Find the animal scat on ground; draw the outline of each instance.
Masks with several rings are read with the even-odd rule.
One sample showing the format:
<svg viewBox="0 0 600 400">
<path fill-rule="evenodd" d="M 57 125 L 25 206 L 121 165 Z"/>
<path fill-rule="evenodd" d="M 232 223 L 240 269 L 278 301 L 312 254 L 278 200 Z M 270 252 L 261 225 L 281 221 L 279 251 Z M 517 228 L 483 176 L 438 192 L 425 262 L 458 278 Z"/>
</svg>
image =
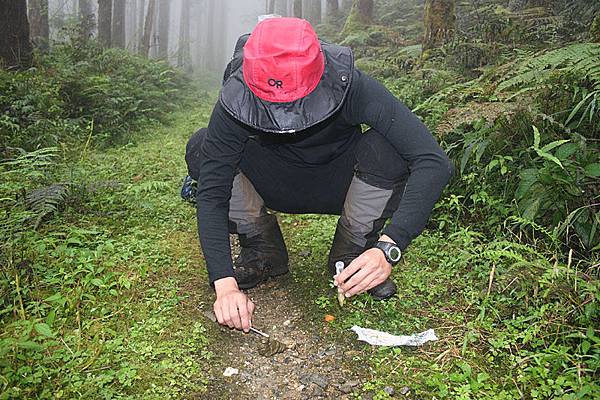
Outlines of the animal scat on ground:
<svg viewBox="0 0 600 400">
<path fill-rule="evenodd" d="M 287 348 L 287 346 L 280 342 L 274 339 L 269 338 L 264 340 L 261 346 L 258 350 L 259 354 L 266 357 L 271 357 L 277 354 L 284 352 Z"/>
</svg>

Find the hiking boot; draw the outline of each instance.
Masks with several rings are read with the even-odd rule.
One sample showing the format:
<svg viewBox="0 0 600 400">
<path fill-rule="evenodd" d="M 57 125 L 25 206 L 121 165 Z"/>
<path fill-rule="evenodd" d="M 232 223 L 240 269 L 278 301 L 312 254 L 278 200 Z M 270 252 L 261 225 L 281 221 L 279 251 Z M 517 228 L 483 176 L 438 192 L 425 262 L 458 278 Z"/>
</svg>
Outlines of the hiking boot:
<svg viewBox="0 0 600 400">
<path fill-rule="evenodd" d="M 346 267 L 356 258 L 366 250 L 372 247 L 372 243 L 368 243 L 367 246 L 359 246 L 352 242 L 350 233 L 338 222 L 332 246 L 330 252 L 328 262 L 328 269 L 331 276 L 335 275 L 335 262 L 342 261 Z M 366 291 L 376 300 L 385 300 L 391 298 L 396 292 L 396 284 L 389 278 L 382 283 Z"/>
<path fill-rule="evenodd" d="M 187 175 L 184 179 L 181 190 L 180 195 L 183 200 L 194 205 L 196 204 L 197 183 L 191 176 Z"/>
<path fill-rule="evenodd" d="M 244 234 L 238 234 L 241 248 L 240 254 L 234 262 L 234 275 L 240 289 L 248 289 L 255 286 L 271 277 L 282 275 L 288 272 L 288 253 L 275 215 L 267 214 L 267 215 L 259 217 L 255 223 L 255 228 L 259 233 L 251 236 Z"/>
</svg>

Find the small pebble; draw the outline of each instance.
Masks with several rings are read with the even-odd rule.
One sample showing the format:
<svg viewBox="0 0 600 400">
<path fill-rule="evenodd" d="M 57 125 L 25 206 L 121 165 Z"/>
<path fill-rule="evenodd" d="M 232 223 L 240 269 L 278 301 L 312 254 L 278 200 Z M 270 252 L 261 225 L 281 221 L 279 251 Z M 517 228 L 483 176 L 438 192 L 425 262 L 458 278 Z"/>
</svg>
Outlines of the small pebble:
<svg viewBox="0 0 600 400">
<path fill-rule="evenodd" d="M 223 373 L 223 376 L 227 377 L 231 377 L 231 376 L 239 373 L 239 370 L 235 368 L 229 367 L 227 367 Z"/>
<path fill-rule="evenodd" d="M 395 392 L 395 391 L 392 387 L 388 386 L 384 387 L 384 392 L 390 396 L 393 396 Z"/>
<path fill-rule="evenodd" d="M 400 394 L 405 396 L 410 392 L 410 388 L 405 386 L 406 387 L 401 388 L 400 390 Z"/>
<path fill-rule="evenodd" d="M 342 393 L 347 394 L 351 393 L 354 387 L 347 384 L 344 384 L 339 386 L 339 389 Z"/>
</svg>

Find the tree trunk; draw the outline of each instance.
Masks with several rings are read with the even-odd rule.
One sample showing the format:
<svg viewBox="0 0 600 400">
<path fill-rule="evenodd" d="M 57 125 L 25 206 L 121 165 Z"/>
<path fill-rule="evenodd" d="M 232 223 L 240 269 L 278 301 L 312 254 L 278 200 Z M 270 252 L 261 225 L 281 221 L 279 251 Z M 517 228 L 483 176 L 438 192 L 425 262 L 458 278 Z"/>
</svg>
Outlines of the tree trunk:
<svg viewBox="0 0 600 400">
<path fill-rule="evenodd" d="M 189 72 L 191 72 L 191 63 L 190 40 L 190 0 L 182 0 L 182 6 L 180 24 L 178 58 L 178 66 L 184 69 Z"/>
<path fill-rule="evenodd" d="M 206 65 L 210 71 L 216 71 L 217 67 L 215 46 L 216 48 L 215 17 L 215 0 L 208 0 L 208 3 L 206 11 L 208 18 L 206 26 L 206 36 L 207 44 L 206 59 L 207 57 Z"/>
<path fill-rule="evenodd" d="M 303 13 L 302 0 L 293 0 L 293 16 L 298 18 L 302 18 L 303 17 Z"/>
<path fill-rule="evenodd" d="M 171 0 L 160 0 L 159 15 L 159 46 L 158 57 L 161 59 L 167 59 L 169 54 L 169 38 L 170 16 L 170 10 Z M 183 1 L 182 6 L 182 23 L 183 21 L 183 12 L 187 13 L 187 29 L 186 27 L 188 47 L 189 47 L 189 11 L 190 5 L 189 1 Z"/>
<path fill-rule="evenodd" d="M 339 11 L 339 7 L 338 0 L 326 0 L 326 15 L 328 20 L 330 21 L 337 16 Z"/>
<path fill-rule="evenodd" d="M 110 47 L 112 43 L 112 0 L 98 0 L 98 38 L 101 44 L 105 47 Z"/>
<path fill-rule="evenodd" d="M 348 12 L 349 12 L 352 6 L 353 2 L 353 0 L 341 0 L 341 7 L 343 11 Z"/>
<path fill-rule="evenodd" d="M 138 43 L 137 32 L 137 20 L 138 16 L 137 5 L 137 0 L 132 0 L 130 3 L 130 7 L 127 15 L 128 17 L 126 26 L 127 48 L 129 50 L 132 52 L 136 52 L 136 43 Z"/>
<path fill-rule="evenodd" d="M 342 35 L 348 35 L 349 33 L 361 30 L 373 23 L 373 0 L 354 0 L 353 4 L 345 23 L 342 31 Z"/>
<path fill-rule="evenodd" d="M 596 43 L 600 43 L 600 14 L 596 15 L 593 21 L 590 29 L 590 33 L 591 41 L 595 42 Z"/>
<path fill-rule="evenodd" d="M 223 71 L 226 61 L 229 59 L 230 55 L 226 53 L 225 49 L 228 48 L 227 37 L 227 30 L 221 28 L 227 25 L 226 16 L 226 12 L 228 0 L 219 0 L 217 3 L 215 20 L 219 29 L 217 29 L 215 51 L 216 59 L 216 71 L 221 72 Z"/>
<path fill-rule="evenodd" d="M 148 7 L 145 20 L 144 28 L 140 53 L 146 57 L 148 57 L 150 48 L 150 44 L 153 28 L 153 24 L 155 17 L 155 12 L 156 0 L 149 0 Z"/>
<path fill-rule="evenodd" d="M 25 68 L 31 66 L 32 60 L 32 46 L 30 40 L 30 30 L 27 15 L 27 4 L 25 0 L 0 0 L 0 67 L 9 68 Z"/>
<path fill-rule="evenodd" d="M 303 6 L 303 12 L 304 18 L 308 20 L 313 26 L 319 24 L 321 21 L 321 0 L 305 0 Z"/>
<path fill-rule="evenodd" d="M 48 7 L 48 0 L 29 0 L 29 12 L 30 32 L 30 36 L 34 46 L 43 51 L 47 51 L 49 44 L 49 30 Z"/>
<path fill-rule="evenodd" d="M 269 14 L 274 14 L 275 12 L 275 1 L 277 0 L 266 0 L 266 13 Z"/>
<path fill-rule="evenodd" d="M 423 50 L 439 47 L 453 38 L 456 20 L 455 7 L 455 0 L 426 0 L 424 11 L 424 19 L 425 31 L 423 41 Z"/>
<path fill-rule="evenodd" d="M 142 42 L 144 26 L 145 10 L 146 4 L 145 0 L 140 0 L 140 2 L 138 10 L 138 21 L 136 30 L 138 38 L 138 41 L 136 45 L 136 49 L 138 53 L 141 53 L 142 46 Z"/>
<path fill-rule="evenodd" d="M 126 42 L 125 30 L 126 22 L 126 0 L 114 0 L 113 17 L 112 44 L 116 47 L 125 48 Z"/>
<path fill-rule="evenodd" d="M 317 25 L 321 23 L 322 19 L 322 7 L 321 0 L 312 0 L 313 12 L 313 18 L 314 22 L 311 22 L 315 25 Z"/>
<path fill-rule="evenodd" d="M 287 8 L 288 10 L 287 0 L 275 0 L 274 14 L 277 14 L 281 16 L 287 16 Z"/>
<path fill-rule="evenodd" d="M 87 41 L 92 37 L 95 23 L 95 18 L 94 14 L 90 0 L 79 0 L 79 27 L 80 37 L 83 41 Z"/>
<path fill-rule="evenodd" d="M 373 16 L 374 0 L 357 0 L 354 4 L 361 19 L 367 23 L 371 23 Z"/>
</svg>

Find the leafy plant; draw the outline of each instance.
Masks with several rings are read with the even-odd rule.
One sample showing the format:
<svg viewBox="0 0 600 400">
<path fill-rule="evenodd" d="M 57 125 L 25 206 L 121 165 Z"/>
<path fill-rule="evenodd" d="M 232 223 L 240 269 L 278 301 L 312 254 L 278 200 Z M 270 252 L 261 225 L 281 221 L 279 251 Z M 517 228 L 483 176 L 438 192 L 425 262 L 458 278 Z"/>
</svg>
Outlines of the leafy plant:
<svg viewBox="0 0 600 400">
<path fill-rule="evenodd" d="M 568 139 L 562 139 L 540 146 L 540 131 L 534 125 L 533 129 L 534 137 L 533 144 L 530 149 L 536 154 L 532 161 L 532 167 L 520 171 L 520 182 L 515 194 L 523 217 L 532 221 L 542 217 L 545 225 L 554 226 L 561 225 L 561 230 L 565 231 L 564 223 L 568 220 L 568 225 L 573 227 L 584 248 L 591 250 L 597 243 L 599 220 L 597 209 L 598 194 L 594 189 L 600 175 L 600 165 L 598 161 L 598 152 L 588 149 L 585 140 L 579 137 L 576 141 Z M 570 215 L 577 209 L 576 215 Z"/>
</svg>

